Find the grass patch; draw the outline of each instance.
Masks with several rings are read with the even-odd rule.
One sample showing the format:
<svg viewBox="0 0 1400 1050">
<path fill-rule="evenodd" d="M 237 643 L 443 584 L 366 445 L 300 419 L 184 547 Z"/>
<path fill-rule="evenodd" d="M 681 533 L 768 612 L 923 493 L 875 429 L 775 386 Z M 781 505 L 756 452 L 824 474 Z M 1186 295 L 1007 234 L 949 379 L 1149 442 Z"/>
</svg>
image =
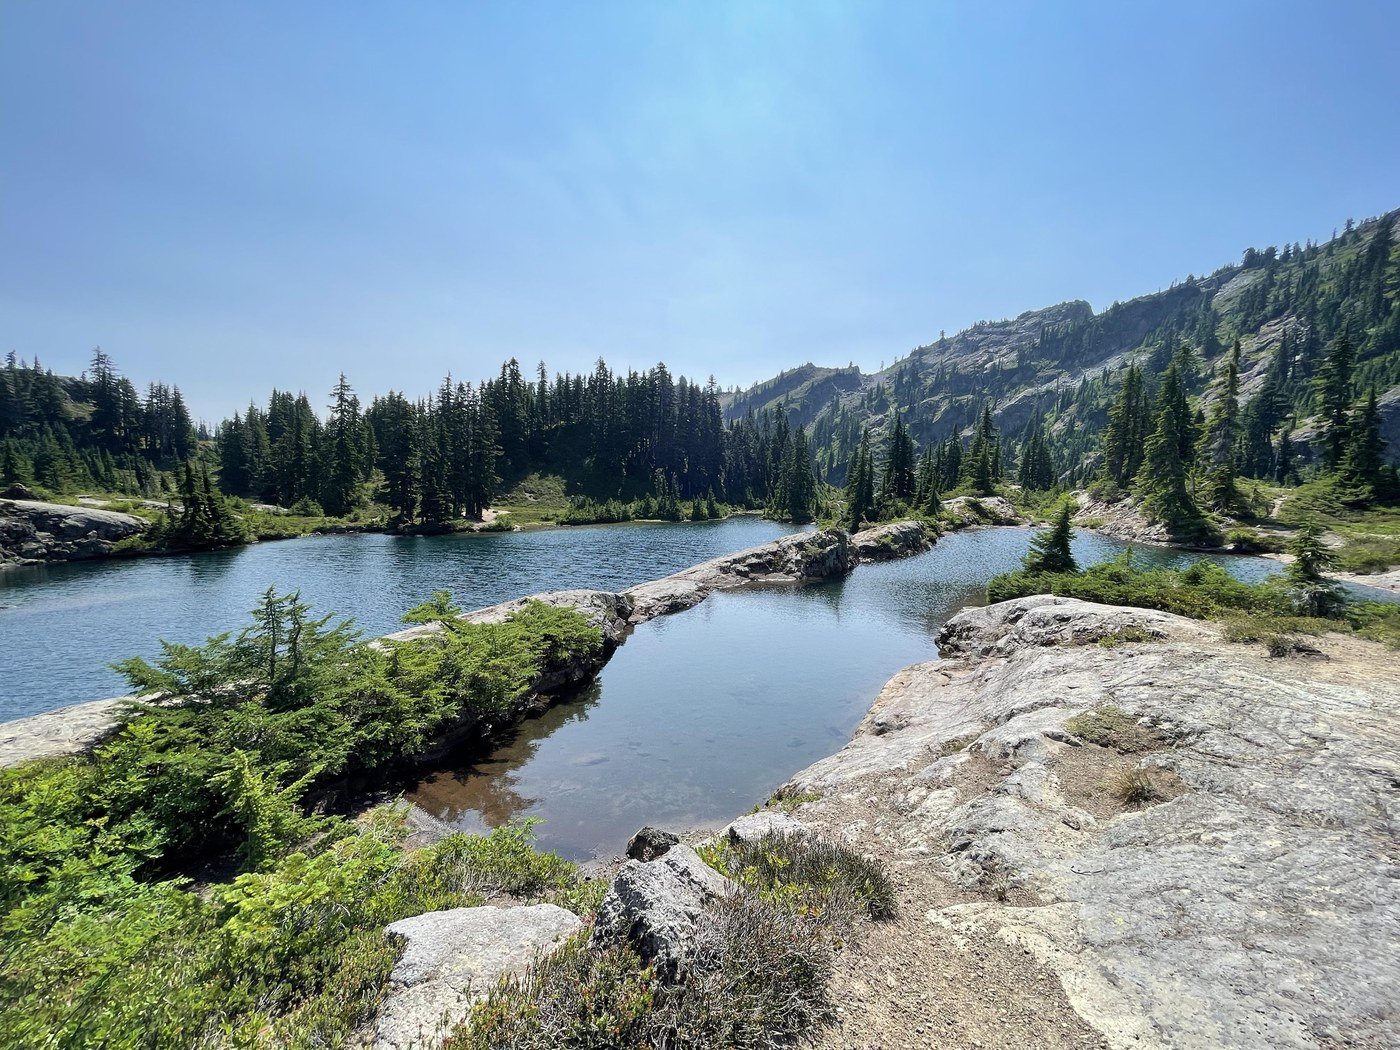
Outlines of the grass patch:
<svg viewBox="0 0 1400 1050">
<path fill-rule="evenodd" d="M 1111 778 L 1109 785 L 1110 794 L 1126 808 L 1139 808 L 1160 800 L 1166 796 L 1151 770 L 1139 767 L 1118 770 Z"/>
<path fill-rule="evenodd" d="M 785 811 L 791 812 L 803 804 L 820 801 L 823 797 L 821 792 L 783 787 L 770 796 L 762 808 L 780 808 Z"/>
<path fill-rule="evenodd" d="M 1161 738 L 1155 731 L 1138 723 L 1137 719 L 1116 707 L 1106 706 L 1088 711 L 1066 720 L 1065 729 L 1086 742 L 1127 754 L 1152 750 L 1161 746 Z"/>
<path fill-rule="evenodd" d="M 1145 629 L 1137 626 L 1129 626 L 1112 631 L 1097 640 L 1097 645 L 1103 648 L 1115 648 L 1126 643 L 1140 643 L 1154 640 L 1154 635 Z"/>
<path fill-rule="evenodd" d="M 936 752 L 937 758 L 944 758 L 960 752 L 973 744 L 982 734 L 982 730 L 975 730 L 961 736 L 946 740 L 939 744 Z"/>
</svg>

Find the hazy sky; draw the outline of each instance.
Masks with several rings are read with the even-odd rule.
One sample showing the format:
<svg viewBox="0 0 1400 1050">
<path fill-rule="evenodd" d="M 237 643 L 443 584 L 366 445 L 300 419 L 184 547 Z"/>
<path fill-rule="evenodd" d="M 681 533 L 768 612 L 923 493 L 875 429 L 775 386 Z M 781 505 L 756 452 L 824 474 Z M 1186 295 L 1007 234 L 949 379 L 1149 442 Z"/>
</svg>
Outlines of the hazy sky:
<svg viewBox="0 0 1400 1050">
<path fill-rule="evenodd" d="M 1074 297 L 1101 307 L 1237 259 L 1244 246 L 1327 238 L 1340 223 L 1400 206 L 1400 5 L 1392 2 L 822 3 L 193 3 L 0 1 L 0 347 L 75 372 L 99 343 L 139 385 L 156 378 L 180 384 L 197 414 L 212 419 L 276 387 L 307 390 L 319 406 L 342 368 L 364 396 L 393 387 L 424 394 L 447 372 L 475 381 L 510 356 L 576 372 L 603 355 L 616 369 L 667 361 L 673 371 L 743 385 L 803 361 L 876 367 L 940 333 Z"/>
</svg>

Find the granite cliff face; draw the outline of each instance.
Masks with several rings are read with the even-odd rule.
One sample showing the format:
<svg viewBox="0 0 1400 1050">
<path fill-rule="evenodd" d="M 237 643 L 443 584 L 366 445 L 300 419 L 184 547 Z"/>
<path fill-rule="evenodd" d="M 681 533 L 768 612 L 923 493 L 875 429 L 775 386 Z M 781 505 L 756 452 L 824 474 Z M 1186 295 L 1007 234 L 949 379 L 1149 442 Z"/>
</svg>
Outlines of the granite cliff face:
<svg viewBox="0 0 1400 1050">
<path fill-rule="evenodd" d="M 881 961 L 855 952 L 847 962 L 846 992 L 865 1006 L 831 1045 L 926 1045 L 915 1040 L 882 1043 L 871 1034 L 934 983 L 943 1000 L 977 999 L 1000 982 L 1007 1040 L 1024 1012 L 1035 1045 L 1080 1045 L 1049 1023 L 1061 998 L 1073 1009 L 1064 1032 L 1085 1021 L 1109 1046 L 1242 1047 L 1394 1046 L 1400 1041 L 1400 881 L 1396 877 L 1400 765 L 1400 666 L 1379 646 L 1333 635 L 1324 641 L 1325 659 L 1268 659 L 1262 651 L 1224 641 L 1216 627 L 1162 613 L 1041 596 L 967 611 L 949 621 L 939 639 L 945 659 L 908 668 L 890 681 L 848 746 L 797 775 L 785 788 L 793 798 L 819 798 L 797 809 L 799 820 L 885 858 L 914 904 L 890 951 L 941 962 L 944 973 L 901 985 L 895 995 L 865 974 Z M 1018 994 L 1022 985 L 1042 990 L 1042 1034 Z M 986 965 L 988 950 L 998 962 L 970 988 L 958 988 L 958 974 Z"/>
<path fill-rule="evenodd" d="M 0 563 L 34 564 L 102 557 L 110 554 L 119 541 L 138 534 L 148 527 L 148 522 L 132 515 L 82 506 L 77 507 L 29 500 L 6 500 L 0 500 Z"/>
</svg>

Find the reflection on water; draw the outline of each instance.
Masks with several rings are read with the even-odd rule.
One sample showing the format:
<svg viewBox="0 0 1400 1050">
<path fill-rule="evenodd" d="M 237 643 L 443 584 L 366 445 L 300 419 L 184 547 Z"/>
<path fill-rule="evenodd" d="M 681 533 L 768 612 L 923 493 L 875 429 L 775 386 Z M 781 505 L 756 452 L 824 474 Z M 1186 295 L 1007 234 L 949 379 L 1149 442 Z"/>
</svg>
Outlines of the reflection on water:
<svg viewBox="0 0 1400 1050">
<path fill-rule="evenodd" d="M 466 830 L 480 831 L 515 817 L 541 817 L 540 844 L 575 859 L 618 853 L 632 831 L 648 823 L 677 829 L 723 823 L 762 801 L 791 774 L 843 745 L 883 684 L 901 667 L 936 656 L 936 629 L 958 608 L 983 602 L 988 577 L 1018 566 L 1028 547 L 1030 530 L 998 529 L 954 534 L 917 559 L 861 567 L 847 579 L 796 588 L 757 588 L 716 594 L 696 609 L 639 626 L 584 696 L 523 724 L 491 755 L 463 757 L 419 784 L 408 796 L 427 811 Z M 1083 532 L 1076 537 L 1075 552 L 1083 565 L 1118 555 L 1126 545 Z M 1278 570 L 1277 564 L 1259 559 L 1219 558 L 1235 574 L 1254 580 Z M 1134 559 L 1144 565 L 1182 565 L 1196 558 L 1170 551 L 1139 549 Z"/>
<path fill-rule="evenodd" d="M 242 627 L 258 595 L 271 585 L 281 591 L 297 590 L 317 611 L 352 616 L 363 631 L 374 636 L 399 628 L 402 614 L 438 589 L 451 589 L 462 607 L 473 608 L 545 590 L 572 586 L 618 590 L 792 532 L 792 527 L 744 516 L 720 522 L 631 524 L 503 534 L 432 537 L 394 537 L 372 534 L 291 540 L 204 554 L 0 570 L 0 721 L 123 692 L 124 684 L 108 665 L 132 655 L 157 656 L 159 640 L 196 644 L 212 634 Z"/>
</svg>

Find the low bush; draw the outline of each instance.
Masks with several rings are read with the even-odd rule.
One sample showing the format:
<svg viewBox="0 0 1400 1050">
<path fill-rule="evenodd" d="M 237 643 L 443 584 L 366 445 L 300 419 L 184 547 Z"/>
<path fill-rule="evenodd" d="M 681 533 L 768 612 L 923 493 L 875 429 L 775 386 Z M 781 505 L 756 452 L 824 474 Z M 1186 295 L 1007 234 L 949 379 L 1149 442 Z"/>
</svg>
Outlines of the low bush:
<svg viewBox="0 0 1400 1050">
<path fill-rule="evenodd" d="M 743 1050 L 788 1046 L 834 1015 L 829 991 L 831 947 L 817 922 L 747 893 L 714 901 L 700 919 L 688 961 L 678 980 L 667 984 L 629 948 L 617 945 L 593 949 L 581 934 L 519 976 L 506 978 L 472 1009 L 470 1017 L 447 1041 L 443 1050 L 612 1050 L 622 1047 L 704 1050 L 721 1047 Z"/>
<path fill-rule="evenodd" d="M 760 838 L 735 844 L 721 842 L 704 850 L 705 859 L 725 875 L 766 899 L 843 928 L 863 917 L 880 920 L 895 916 L 896 895 L 880 864 L 847 848 L 810 835 L 770 833 Z"/>
</svg>

